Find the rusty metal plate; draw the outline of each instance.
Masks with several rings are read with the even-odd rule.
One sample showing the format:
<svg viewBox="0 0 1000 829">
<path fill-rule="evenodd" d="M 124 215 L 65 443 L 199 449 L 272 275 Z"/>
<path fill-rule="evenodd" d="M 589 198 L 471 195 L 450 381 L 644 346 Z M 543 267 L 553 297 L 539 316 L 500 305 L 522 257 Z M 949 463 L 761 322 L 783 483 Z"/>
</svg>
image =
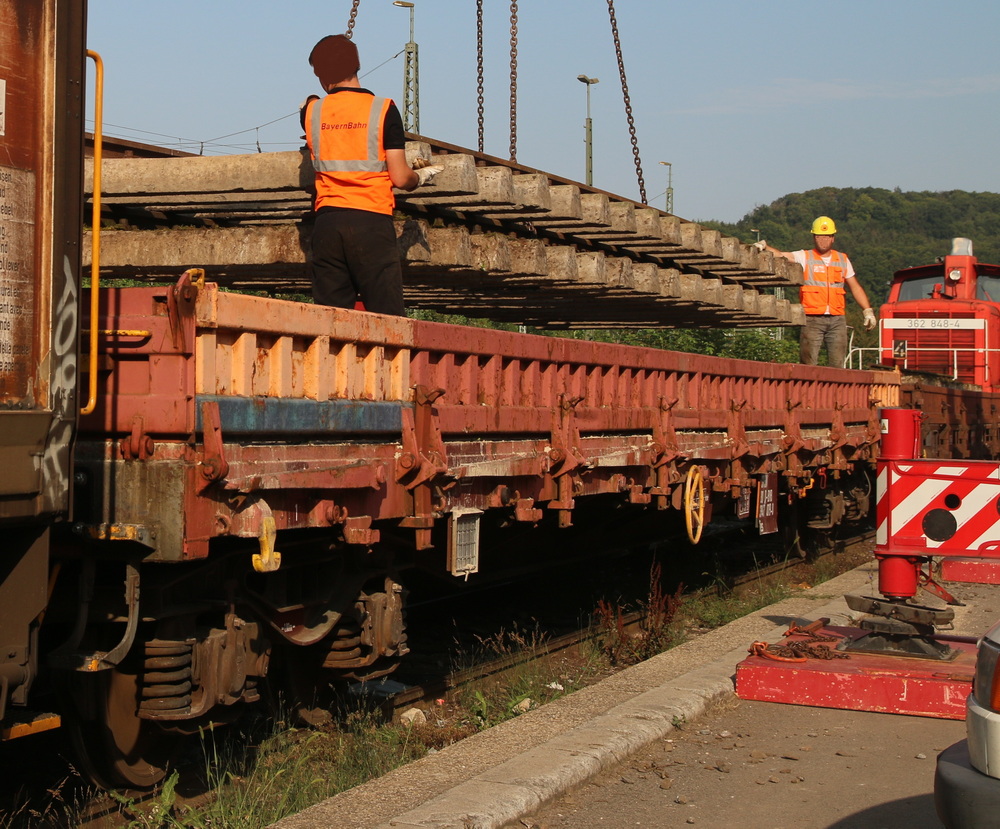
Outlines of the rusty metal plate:
<svg viewBox="0 0 1000 829">
<path fill-rule="evenodd" d="M 60 1 L 8 0 L 0 4 L 0 462 L 6 472 L 0 490 L 6 497 L 0 507 L 0 518 L 62 513 L 70 507 L 70 448 L 75 420 L 80 287 L 79 280 L 83 127 L 82 100 L 86 4 Z"/>
<path fill-rule="evenodd" d="M 45 60 L 51 58 L 52 29 L 46 24 L 43 3 L 13 2 L 0 5 L 0 404 L 8 407 L 34 404 L 27 397 L 33 386 L 32 377 L 38 369 L 40 353 L 37 335 L 36 304 L 49 293 L 38 281 L 38 251 L 44 226 L 36 226 L 46 151 L 42 138 L 46 121 Z"/>
<path fill-rule="evenodd" d="M 36 177 L 33 171 L 0 166 L 0 401 L 7 406 L 25 401 L 33 385 L 32 378 L 38 369 L 37 340 L 35 329 L 37 289 L 35 259 L 35 223 Z"/>
<path fill-rule="evenodd" d="M 770 534 L 778 531 L 778 476 L 774 473 L 767 473 L 760 476 L 757 505 L 757 519 L 758 531 L 762 534 Z"/>
</svg>

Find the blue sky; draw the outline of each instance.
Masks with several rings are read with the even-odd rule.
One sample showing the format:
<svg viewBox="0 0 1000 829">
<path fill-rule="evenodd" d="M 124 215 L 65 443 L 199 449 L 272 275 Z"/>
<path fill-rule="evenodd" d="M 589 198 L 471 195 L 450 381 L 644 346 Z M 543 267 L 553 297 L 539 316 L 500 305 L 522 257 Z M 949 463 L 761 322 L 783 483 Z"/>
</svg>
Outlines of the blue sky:
<svg viewBox="0 0 1000 829">
<path fill-rule="evenodd" d="M 1000 192 L 1000 49 L 1000 2 L 990 0 L 830 0 L 816 4 L 795 0 L 617 0 L 615 6 L 648 203 L 662 207 L 671 162 L 675 213 L 687 219 L 733 221 L 785 194 L 827 186 Z M 88 45 L 104 57 L 106 77 L 104 118 L 108 134 L 136 140 L 219 154 L 296 149 L 302 142 L 295 112 L 301 99 L 319 90 L 306 58 L 321 36 L 346 31 L 351 0 L 170 0 L 90 0 Z M 639 191 L 606 0 L 520 0 L 518 14 L 517 71 L 517 161 L 578 182 L 585 179 L 586 90 L 577 75 L 599 78 L 591 88 L 595 187 L 638 200 Z M 478 148 L 475 0 L 415 0 L 415 39 L 419 46 L 421 134 L 444 142 Z M 378 93 L 402 100 L 403 47 L 409 36 L 409 13 L 386 0 L 362 0 L 353 36 L 361 52 L 363 83 Z M 497 157 L 510 156 L 510 1 L 485 0 L 485 151 Z"/>
</svg>

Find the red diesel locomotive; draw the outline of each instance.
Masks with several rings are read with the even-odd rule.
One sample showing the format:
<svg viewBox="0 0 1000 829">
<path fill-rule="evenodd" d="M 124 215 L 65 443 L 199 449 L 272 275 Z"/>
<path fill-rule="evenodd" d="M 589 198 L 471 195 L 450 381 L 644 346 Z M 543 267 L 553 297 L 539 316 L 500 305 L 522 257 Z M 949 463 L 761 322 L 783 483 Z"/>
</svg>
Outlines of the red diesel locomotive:
<svg viewBox="0 0 1000 829">
<path fill-rule="evenodd" d="M 901 405 L 920 409 L 924 415 L 923 435 L 924 453 L 931 457 L 988 459 L 1000 457 L 1000 429 L 997 414 L 1000 409 L 1000 266 L 980 262 L 974 257 L 972 240 L 957 237 L 950 253 L 934 264 L 900 270 L 894 276 L 887 302 L 881 307 L 879 354 L 881 365 L 899 370 L 902 378 Z"/>
</svg>

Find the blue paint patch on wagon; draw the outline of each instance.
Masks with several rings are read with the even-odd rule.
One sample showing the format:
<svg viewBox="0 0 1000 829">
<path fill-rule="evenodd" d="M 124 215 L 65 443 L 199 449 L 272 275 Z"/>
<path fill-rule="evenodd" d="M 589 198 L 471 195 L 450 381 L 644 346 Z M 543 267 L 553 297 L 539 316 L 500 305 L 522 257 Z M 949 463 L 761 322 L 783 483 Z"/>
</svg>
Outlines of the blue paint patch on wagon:
<svg viewBox="0 0 1000 829">
<path fill-rule="evenodd" d="M 325 434 L 400 434 L 402 429 L 402 409 L 411 405 L 398 402 L 351 400 L 334 400 L 322 401 L 282 398 L 217 396 L 199 395 L 196 399 L 196 430 L 203 431 L 201 403 L 218 403 L 223 435 L 278 434 L 286 435 Z"/>
</svg>

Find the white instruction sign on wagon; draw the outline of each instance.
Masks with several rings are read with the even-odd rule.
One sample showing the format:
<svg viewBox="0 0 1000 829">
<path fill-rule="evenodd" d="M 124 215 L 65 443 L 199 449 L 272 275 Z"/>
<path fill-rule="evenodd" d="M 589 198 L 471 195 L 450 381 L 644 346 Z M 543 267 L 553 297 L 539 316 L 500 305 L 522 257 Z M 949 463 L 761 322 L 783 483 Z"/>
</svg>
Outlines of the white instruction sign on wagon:
<svg viewBox="0 0 1000 829">
<path fill-rule="evenodd" d="M 28 392 L 35 369 L 32 362 L 35 293 L 33 289 L 35 225 L 34 216 L 36 189 L 35 172 L 0 165 L 0 401 L 8 403 L 23 398 Z"/>
</svg>

